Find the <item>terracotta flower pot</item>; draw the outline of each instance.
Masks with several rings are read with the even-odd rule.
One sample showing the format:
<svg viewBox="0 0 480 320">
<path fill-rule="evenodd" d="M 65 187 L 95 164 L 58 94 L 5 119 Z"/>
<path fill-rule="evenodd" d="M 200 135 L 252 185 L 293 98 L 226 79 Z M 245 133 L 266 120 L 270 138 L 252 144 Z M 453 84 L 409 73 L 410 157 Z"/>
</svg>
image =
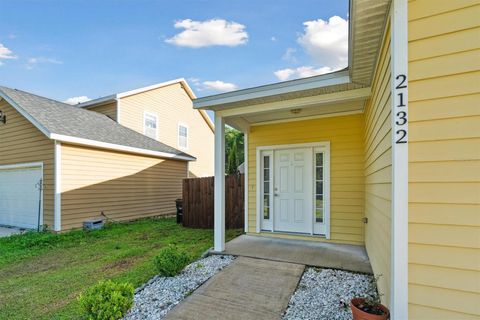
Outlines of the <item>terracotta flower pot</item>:
<svg viewBox="0 0 480 320">
<path fill-rule="evenodd" d="M 355 298 L 351 300 L 350 305 L 353 317 L 354 320 L 385 320 L 389 319 L 389 312 L 388 308 L 383 305 L 379 304 L 379 309 L 383 310 L 385 314 L 381 315 L 378 315 L 365 312 L 357 307 L 359 305 L 363 303 L 364 303 L 365 299 L 363 298 Z"/>
</svg>

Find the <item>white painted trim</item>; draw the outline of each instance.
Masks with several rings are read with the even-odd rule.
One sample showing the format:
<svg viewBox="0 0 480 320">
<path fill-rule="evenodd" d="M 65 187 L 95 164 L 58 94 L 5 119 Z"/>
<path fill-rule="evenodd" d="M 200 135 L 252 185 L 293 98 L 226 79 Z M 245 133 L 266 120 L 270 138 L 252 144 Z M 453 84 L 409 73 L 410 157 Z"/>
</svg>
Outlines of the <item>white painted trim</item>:
<svg viewBox="0 0 480 320">
<path fill-rule="evenodd" d="M 248 133 L 244 133 L 244 231 L 248 233 L 249 221 L 249 164 L 248 141 Z"/>
<path fill-rule="evenodd" d="M 268 150 L 273 149 L 271 150 L 280 149 L 291 149 L 295 148 L 316 147 L 324 147 L 329 146 L 330 142 L 328 141 L 320 141 L 318 142 L 303 143 L 295 144 L 284 144 L 265 146 L 259 146 L 258 145 L 257 150 Z"/>
<path fill-rule="evenodd" d="M 256 215 L 257 223 L 256 232 L 259 233 L 262 231 L 261 226 L 263 215 L 261 211 L 263 197 L 261 194 L 262 186 L 261 188 L 262 181 L 261 174 L 261 159 L 262 151 L 273 151 L 281 149 L 310 148 L 314 149 L 318 147 L 324 149 L 324 180 L 328 182 L 324 184 L 324 194 L 325 210 L 324 214 L 325 222 L 325 238 L 329 240 L 331 236 L 330 233 L 330 186 L 331 183 L 330 178 L 330 141 L 321 141 L 319 142 L 293 144 L 285 144 L 265 146 L 260 146 L 256 147 L 256 168 L 257 172 L 256 187 Z M 272 212 L 272 233 L 283 233 L 274 231 L 274 225 L 275 221 L 273 217 L 274 211 L 274 206 L 271 204 Z M 323 237 L 323 235 L 314 234 L 311 236 L 319 237 Z M 272 152 L 272 164 L 274 161 L 274 152 Z M 274 175 L 272 181 L 272 187 L 274 183 Z M 313 218 L 315 216 L 313 210 L 312 211 Z M 272 171 L 275 169 L 273 164 Z"/>
<path fill-rule="evenodd" d="M 390 308 L 392 320 L 408 319 L 408 5 L 407 0 L 393 0 L 392 6 L 391 31 L 392 72 L 391 76 L 392 94 L 391 104 L 392 136 L 392 221 L 391 230 L 392 234 L 391 253 L 391 295 Z M 395 143 L 399 139 L 398 130 L 406 130 L 406 143 Z M 405 88 L 397 88 L 399 81 L 397 77 L 405 74 Z M 406 123 L 403 124 L 399 117 L 398 112 L 405 112 Z M 403 106 L 399 108 L 400 96 L 403 96 Z"/>
<path fill-rule="evenodd" d="M 147 116 L 155 118 L 155 140 L 158 140 L 158 125 L 159 127 L 158 115 L 155 113 L 147 111 L 144 111 L 143 114 L 143 134 L 146 135 L 146 129 L 147 129 L 145 124 Z"/>
<path fill-rule="evenodd" d="M 261 160 L 260 162 L 261 155 L 261 151 L 257 146 L 256 151 L 256 204 L 256 233 L 260 233 L 261 229 L 261 216 L 262 216 L 260 211 L 261 209 L 261 187 L 260 189 L 261 181 Z"/>
<path fill-rule="evenodd" d="M 302 117 L 286 119 L 258 122 L 250 124 L 250 126 L 254 127 L 255 126 L 259 126 L 271 124 L 285 123 L 310 120 L 325 118 L 338 117 L 351 115 L 360 114 L 364 113 L 364 110 L 357 110 L 353 111 L 347 111 L 335 113 L 331 113 L 313 116 Z"/>
<path fill-rule="evenodd" d="M 328 74 L 306 78 L 292 80 L 240 90 L 195 99 L 193 103 L 194 108 L 201 108 L 210 109 L 213 107 L 217 106 L 221 107 L 226 104 L 240 101 L 260 98 L 299 91 L 318 88 L 335 85 L 349 83 L 350 79 L 347 71 L 343 70 Z"/>
<path fill-rule="evenodd" d="M 116 110 L 117 114 L 116 121 L 117 123 L 121 124 L 121 101 L 120 99 L 116 99 Z"/>
<path fill-rule="evenodd" d="M 96 99 L 84 102 L 75 106 L 83 108 L 102 103 L 115 100 L 116 99 L 124 98 L 133 95 L 152 90 L 167 86 L 178 83 L 180 83 L 187 93 L 191 99 L 197 99 L 193 91 L 184 78 L 180 78 L 172 80 L 144 87 L 115 94 L 110 95 Z"/>
<path fill-rule="evenodd" d="M 49 137 L 50 133 L 50 131 L 46 128 L 21 107 L 12 99 L 7 95 L 0 89 L 0 96 L 22 115 L 24 117 L 29 121 L 39 130 L 48 137 Z"/>
<path fill-rule="evenodd" d="M 61 160 L 61 143 L 55 140 L 54 145 L 54 231 L 61 232 Z"/>
<path fill-rule="evenodd" d="M 324 161 L 324 181 L 326 181 L 329 183 L 324 183 L 324 198 L 325 206 L 324 217 L 326 222 L 325 227 L 325 238 L 330 240 L 331 236 L 330 231 L 331 230 L 330 211 L 330 188 L 331 184 L 330 175 L 330 141 L 323 142 L 325 146 Z"/>
<path fill-rule="evenodd" d="M 257 233 L 264 231 L 270 230 L 272 233 L 274 230 L 274 221 L 273 217 L 274 199 L 273 194 L 275 193 L 274 188 L 274 154 L 273 150 L 257 150 L 257 159 L 256 157 L 258 171 L 257 172 L 257 185 L 256 189 L 257 197 L 257 220 L 258 222 Z M 263 156 L 270 156 L 269 166 L 270 164 L 270 177 L 269 175 L 270 183 L 270 200 L 269 204 L 270 210 L 270 217 L 269 222 L 263 218 L 263 212 L 264 180 L 263 173 L 264 175 Z"/>
<path fill-rule="evenodd" d="M 0 170 L 4 170 L 22 168 L 28 168 L 43 167 L 43 162 L 33 162 L 29 163 L 21 163 L 4 165 L 0 165 Z"/>
<path fill-rule="evenodd" d="M 125 146 L 92 140 L 74 137 L 62 135 L 55 134 L 51 134 L 50 139 L 66 142 L 74 144 L 90 146 L 111 150 L 120 151 L 144 155 L 153 156 L 163 158 L 175 159 L 179 160 L 194 161 L 197 159 L 193 157 L 182 156 L 163 152 L 162 152 Z"/>
<path fill-rule="evenodd" d="M 177 127 L 177 144 L 179 149 L 187 151 L 189 147 L 189 126 L 186 124 L 182 122 L 178 122 Z M 180 143 L 180 126 L 185 127 L 187 130 L 186 143 L 186 147 L 181 146 Z"/>
<path fill-rule="evenodd" d="M 225 249 L 225 123 L 223 118 L 217 114 L 215 114 L 215 165 L 214 188 L 214 251 L 219 252 L 223 252 Z"/>
<path fill-rule="evenodd" d="M 5 170 L 23 169 L 30 168 L 40 168 L 41 172 L 41 176 L 42 184 L 41 188 L 40 209 L 40 225 L 36 228 L 39 229 L 44 223 L 44 190 L 43 185 L 45 185 L 44 176 L 44 163 L 42 162 L 32 162 L 28 163 L 20 163 L 5 165 L 0 165 L 0 171 Z"/>
<path fill-rule="evenodd" d="M 196 99 L 196 97 L 194 93 L 184 78 L 179 78 L 177 79 L 171 80 L 164 82 L 132 90 L 123 92 L 117 94 L 117 98 L 122 98 L 137 94 L 148 91 L 171 85 L 178 83 L 180 83 L 183 87 L 191 99 Z"/>
</svg>

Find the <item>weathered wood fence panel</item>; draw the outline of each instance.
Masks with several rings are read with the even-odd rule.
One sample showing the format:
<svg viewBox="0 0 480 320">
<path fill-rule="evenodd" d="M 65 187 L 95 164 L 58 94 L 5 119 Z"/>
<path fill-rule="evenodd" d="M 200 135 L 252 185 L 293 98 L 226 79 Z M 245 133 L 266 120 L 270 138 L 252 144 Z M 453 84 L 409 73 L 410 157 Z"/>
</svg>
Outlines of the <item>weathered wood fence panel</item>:
<svg viewBox="0 0 480 320">
<path fill-rule="evenodd" d="M 183 226 L 195 228 L 214 228 L 214 177 L 206 177 L 204 178 L 191 178 L 183 180 Z M 231 174 L 225 177 L 225 221 L 227 229 L 240 228 L 244 228 L 244 175 Z"/>
</svg>

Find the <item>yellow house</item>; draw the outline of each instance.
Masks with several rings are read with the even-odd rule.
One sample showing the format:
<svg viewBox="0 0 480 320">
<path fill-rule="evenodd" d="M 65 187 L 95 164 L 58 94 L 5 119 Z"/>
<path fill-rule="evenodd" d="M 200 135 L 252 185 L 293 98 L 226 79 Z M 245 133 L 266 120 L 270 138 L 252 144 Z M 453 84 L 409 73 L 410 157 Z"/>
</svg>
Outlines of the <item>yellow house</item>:
<svg viewBox="0 0 480 320">
<path fill-rule="evenodd" d="M 378 285 L 384 303 L 390 308 L 393 319 L 478 319 L 480 315 L 480 17 L 479 1 L 425 0 L 352 0 L 350 4 L 350 22 L 349 65 L 347 69 L 328 74 L 215 95 L 194 100 L 194 108 L 215 111 L 215 251 L 224 251 L 224 124 L 245 132 L 246 186 L 245 232 L 254 235 L 353 244 L 365 246 L 375 274 L 381 275 Z"/>
<path fill-rule="evenodd" d="M 213 158 L 214 150 L 213 124 L 204 110 L 193 110 L 191 100 L 197 98 L 185 79 L 181 78 L 129 91 L 117 93 L 79 104 L 79 107 L 105 114 L 118 123 L 142 134 L 192 155 L 198 160 L 189 164 L 189 177 L 196 177 L 213 176 L 214 164 Z"/>
<path fill-rule="evenodd" d="M 103 114 L 87 110 L 18 90 L 0 86 L 0 224 L 34 229 L 45 224 L 55 232 L 81 227 L 84 220 L 95 218 L 108 218 L 115 221 L 130 220 L 143 217 L 175 214 L 175 200 L 182 195 L 182 180 L 188 176 L 189 162 L 196 159 L 187 153 L 155 140 L 119 124 Z"/>
</svg>

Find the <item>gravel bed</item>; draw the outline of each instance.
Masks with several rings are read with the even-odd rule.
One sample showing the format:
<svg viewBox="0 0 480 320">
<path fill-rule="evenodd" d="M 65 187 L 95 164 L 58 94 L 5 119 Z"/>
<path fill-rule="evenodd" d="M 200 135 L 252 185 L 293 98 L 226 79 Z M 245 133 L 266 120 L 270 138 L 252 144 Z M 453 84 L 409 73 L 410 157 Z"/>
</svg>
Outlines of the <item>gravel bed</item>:
<svg viewBox="0 0 480 320">
<path fill-rule="evenodd" d="M 202 284 L 222 269 L 231 263 L 236 258 L 228 255 L 212 255 L 194 262 L 187 266 L 181 273 L 174 277 L 166 277 L 156 276 L 143 286 L 136 290 L 134 298 L 134 306 L 124 319 L 132 320 L 141 319 L 162 319 L 167 313 L 171 309 Z"/>
<path fill-rule="evenodd" d="M 352 316 L 349 305 L 351 298 L 358 297 L 377 296 L 376 287 L 372 283 L 375 278 L 371 275 L 367 275 L 344 271 L 329 269 L 321 269 L 308 267 L 305 271 L 295 292 L 292 296 L 286 311 L 283 317 L 284 320 L 312 319 L 341 320 L 351 320 Z"/>
</svg>

